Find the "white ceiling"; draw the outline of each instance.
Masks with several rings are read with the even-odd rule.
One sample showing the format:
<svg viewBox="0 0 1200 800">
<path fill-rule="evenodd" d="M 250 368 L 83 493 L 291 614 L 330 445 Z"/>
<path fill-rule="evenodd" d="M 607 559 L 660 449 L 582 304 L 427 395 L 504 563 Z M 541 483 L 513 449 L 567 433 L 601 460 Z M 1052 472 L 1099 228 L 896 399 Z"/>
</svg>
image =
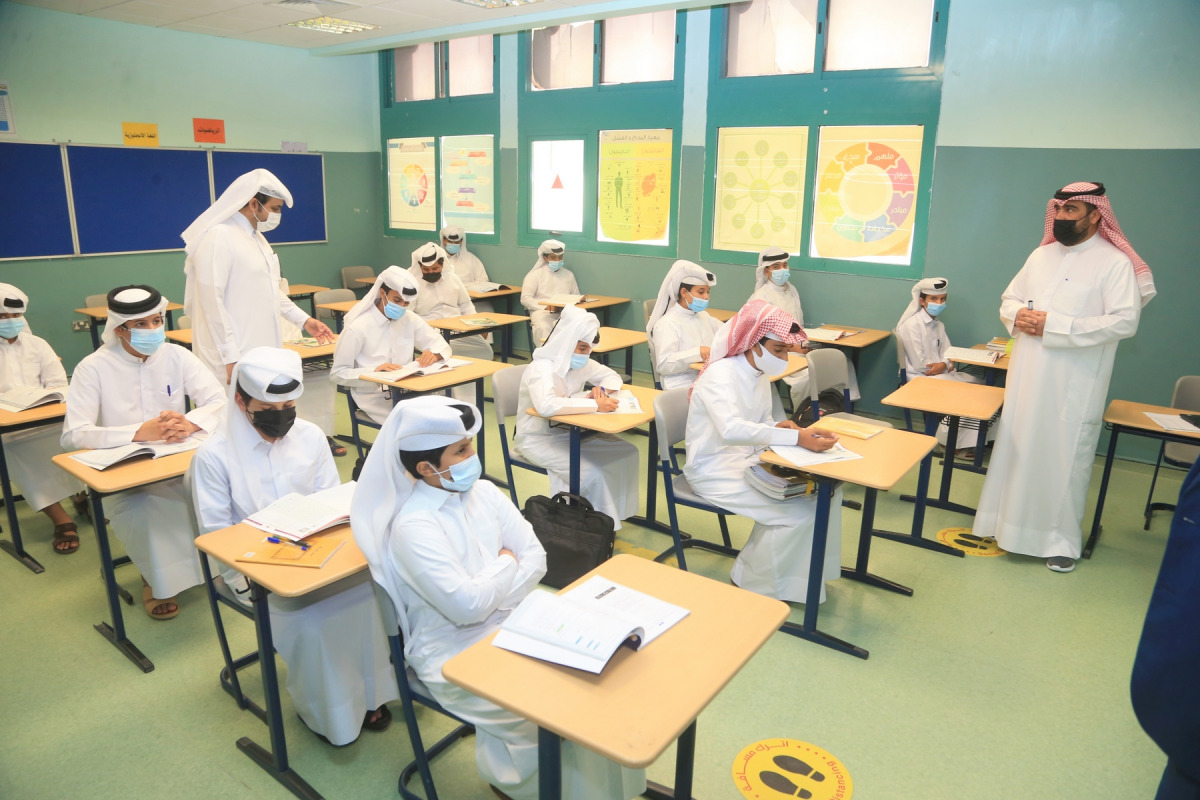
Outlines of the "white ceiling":
<svg viewBox="0 0 1200 800">
<path fill-rule="evenodd" d="M 506 9 L 485 9 L 450 0 L 339 0 L 335 3 L 318 0 L 302 5 L 276 6 L 262 0 L 14 0 L 26 5 L 115 21 L 305 49 L 324 48 L 335 45 L 339 51 L 380 39 L 383 46 L 395 46 L 397 39 L 416 39 L 424 31 L 444 32 L 450 28 L 466 27 L 462 35 L 480 34 L 491 23 L 511 31 L 515 17 L 534 14 L 540 26 L 555 16 L 578 18 L 583 7 L 621 6 L 628 10 L 630 6 L 696 5 L 696 1 L 675 3 L 626 1 L 611 4 L 594 0 L 550 0 Z M 290 27 L 288 23 L 324 16 L 377 25 L 378 29 L 358 33 L 338 35 Z"/>
</svg>

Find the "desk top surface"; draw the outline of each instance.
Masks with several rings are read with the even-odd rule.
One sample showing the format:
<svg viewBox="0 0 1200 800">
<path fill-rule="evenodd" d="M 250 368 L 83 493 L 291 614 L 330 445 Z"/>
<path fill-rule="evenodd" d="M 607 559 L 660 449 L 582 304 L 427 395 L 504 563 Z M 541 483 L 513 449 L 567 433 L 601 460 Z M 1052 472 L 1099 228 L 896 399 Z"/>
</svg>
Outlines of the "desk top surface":
<svg viewBox="0 0 1200 800">
<path fill-rule="evenodd" d="M 105 306 L 87 307 L 73 309 L 77 312 L 98 320 L 106 320 L 108 315 L 108 308 Z M 171 312 L 184 309 L 183 305 L 169 301 L 165 309 Z"/>
<path fill-rule="evenodd" d="M 319 303 L 315 308 L 332 311 L 336 313 L 343 314 L 347 313 L 360 301 L 356 300 L 348 300 L 329 303 Z"/>
<path fill-rule="evenodd" d="M 588 293 L 584 294 L 585 300 L 577 304 L 578 307 L 587 310 L 598 308 L 606 307 L 629 302 L 629 298 L 599 295 Z M 543 301 L 539 301 L 540 305 L 554 307 L 550 303 Z"/>
<path fill-rule="evenodd" d="M 926 412 L 977 419 L 989 419 L 1003 406 L 1004 388 L 960 381 L 923 377 L 911 379 L 882 400 L 882 404 Z"/>
<path fill-rule="evenodd" d="M 724 322 L 728 320 L 737 314 L 737 310 L 729 310 L 709 308 L 707 310 L 708 315 L 717 321 Z"/>
<path fill-rule="evenodd" d="M 267 535 L 264 531 L 243 522 L 234 526 L 202 535 L 195 540 L 197 548 L 233 567 L 274 594 L 283 597 L 296 597 L 304 595 L 368 568 L 364 555 L 355 543 L 350 526 L 343 524 L 311 536 L 307 540 L 342 540 L 343 544 L 322 567 L 316 568 L 237 562 L 237 556 L 261 545 Z"/>
<path fill-rule="evenodd" d="M 835 324 L 822 324 L 820 328 L 853 331 L 855 332 L 834 342 L 814 342 L 818 344 L 861 349 L 886 339 L 892 335 L 890 331 L 866 328 L 858 326 Z"/>
<path fill-rule="evenodd" d="M 610 327 L 599 327 L 600 342 L 592 347 L 592 353 L 605 353 L 646 343 L 649 340 L 645 331 L 632 330 Z"/>
<path fill-rule="evenodd" d="M 481 292 L 468 289 L 468 295 L 473 299 L 488 299 L 519 294 L 523 291 L 520 286 L 511 286 L 507 289 L 499 289 L 488 292 Z"/>
<path fill-rule="evenodd" d="M 484 333 L 493 328 L 527 321 L 529 317 L 489 311 L 452 317 L 429 320 L 429 325 L 438 329 L 458 332 L 463 331 L 478 331 Z M 487 318 L 493 321 L 495 325 L 467 325 L 464 320 L 474 319 Z"/>
<path fill-rule="evenodd" d="M 618 434 L 654 421 L 653 399 L 662 392 L 654 388 L 634 385 L 623 385 L 622 389 L 629 389 L 638 400 L 642 409 L 642 413 L 598 413 L 564 414 L 551 417 L 551 421 L 602 433 Z M 531 416 L 539 416 L 532 407 L 525 412 Z"/>
<path fill-rule="evenodd" d="M 786 377 L 788 377 L 808 367 L 807 359 L 803 356 L 795 353 L 788 353 L 788 366 L 780 373 L 771 377 L 770 380 L 774 382 Z M 698 371 L 703 369 L 704 362 L 695 362 L 690 365 L 690 368 Z"/>
<path fill-rule="evenodd" d="M 801 469 L 811 474 L 843 481 L 876 489 L 889 490 L 911 469 L 921 461 L 936 446 L 936 438 L 906 431 L 885 428 L 869 439 L 859 439 L 846 436 L 839 437 L 839 442 L 849 450 L 861 454 L 864 458 L 808 466 Z M 792 464 L 771 451 L 764 451 L 760 459 L 765 462 L 795 468 Z"/>
<path fill-rule="evenodd" d="M 307 295 L 322 291 L 328 291 L 330 287 L 305 284 L 289 284 L 288 295 L 290 297 Z"/>
<path fill-rule="evenodd" d="M 1115 399 L 1110 402 L 1103 417 L 1104 422 L 1130 428 L 1140 429 L 1187 438 L 1200 439 L 1200 433 L 1174 431 L 1168 432 L 1147 416 L 1145 412 L 1175 415 L 1182 413 L 1194 414 L 1200 411 L 1159 406 L 1129 401 Z"/>
<path fill-rule="evenodd" d="M 601 674 L 596 675 L 528 657 L 491 646 L 492 635 L 459 653 L 443 666 L 443 675 L 450 681 L 561 736 L 580 743 L 618 763 L 635 769 L 649 765 L 677 738 L 771 636 L 788 615 L 788 606 L 782 602 L 628 554 L 615 556 L 592 572 L 690 610 L 689 615 L 639 652 L 621 647 Z"/>
<path fill-rule="evenodd" d="M 951 357 L 949 360 L 956 363 L 968 364 L 974 366 L 981 366 L 987 369 L 995 369 L 1007 371 L 1010 363 L 1010 356 L 1002 354 L 993 365 L 979 364 L 978 362 L 961 360 Z M 975 350 L 988 350 L 987 343 L 973 345 L 970 349 Z"/>
<path fill-rule="evenodd" d="M 70 453 L 59 454 L 52 457 L 52 462 L 74 477 L 80 480 L 91 489 L 103 494 L 109 494 L 181 476 L 187 471 L 195 451 L 191 450 L 155 459 L 145 456 L 113 465 L 105 470 L 96 470 L 69 457 Z"/>
<path fill-rule="evenodd" d="M 283 348 L 298 353 L 303 360 L 309 360 L 332 357 L 336 344 L 337 336 L 335 333 L 334 341 L 327 344 L 310 346 L 294 342 L 283 342 Z M 167 338 L 182 345 L 191 347 L 193 340 L 193 329 L 187 328 L 169 331 L 165 334 Z"/>
<path fill-rule="evenodd" d="M 18 412 L 13 412 L 0 409 L 0 429 L 23 424 L 42 421 L 51 422 L 61 419 L 65 416 L 66 403 L 61 402 L 47 404 L 38 406 Z"/>
<path fill-rule="evenodd" d="M 373 377 L 363 376 L 362 380 L 388 386 L 392 386 L 411 392 L 428 392 L 455 386 L 489 376 L 500 370 L 513 366 L 506 363 L 459 356 L 454 357 L 472 363 L 449 370 L 422 376 L 409 377 L 398 381 L 389 381 Z"/>
</svg>

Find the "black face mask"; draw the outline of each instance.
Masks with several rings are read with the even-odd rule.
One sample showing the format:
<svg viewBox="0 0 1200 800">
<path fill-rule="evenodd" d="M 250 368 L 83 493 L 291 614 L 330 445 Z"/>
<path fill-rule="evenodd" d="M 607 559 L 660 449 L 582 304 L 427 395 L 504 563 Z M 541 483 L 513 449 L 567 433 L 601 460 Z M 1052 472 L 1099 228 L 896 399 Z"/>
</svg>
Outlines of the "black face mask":
<svg viewBox="0 0 1200 800">
<path fill-rule="evenodd" d="M 442 274 L 439 270 L 438 272 L 423 273 L 422 277 L 426 282 L 435 283 L 441 279 Z"/>
<path fill-rule="evenodd" d="M 1066 246 L 1073 246 L 1078 244 L 1084 240 L 1086 233 L 1086 228 L 1082 232 L 1077 229 L 1077 223 L 1084 220 L 1054 219 L 1052 229 L 1053 235 L 1056 240 Z"/>
<path fill-rule="evenodd" d="M 297 416 L 296 407 L 286 407 L 281 409 L 265 409 L 250 413 L 252 425 L 266 436 L 277 439 L 286 436 L 293 426 Z"/>
</svg>

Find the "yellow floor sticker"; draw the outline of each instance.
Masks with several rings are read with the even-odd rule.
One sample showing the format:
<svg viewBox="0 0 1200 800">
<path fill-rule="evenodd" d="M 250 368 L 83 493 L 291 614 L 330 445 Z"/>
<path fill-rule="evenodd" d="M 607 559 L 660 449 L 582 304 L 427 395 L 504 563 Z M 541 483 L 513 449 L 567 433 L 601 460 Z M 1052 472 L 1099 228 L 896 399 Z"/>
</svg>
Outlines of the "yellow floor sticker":
<svg viewBox="0 0 1200 800">
<path fill-rule="evenodd" d="M 807 800 L 847 800 L 852 797 L 853 783 L 844 765 L 835 757 L 823 749 L 807 742 L 785 739 L 770 739 L 751 744 L 739 753 L 734 762 L 732 772 L 735 784 L 745 798 L 756 800 L 780 800 L 786 797 L 795 797 Z"/>
<path fill-rule="evenodd" d="M 937 534 L 937 538 L 941 543 L 962 551 L 969 556 L 991 557 L 1000 556 L 1006 554 L 992 538 L 982 538 L 973 534 L 971 528 L 953 527 L 940 530 Z"/>
</svg>

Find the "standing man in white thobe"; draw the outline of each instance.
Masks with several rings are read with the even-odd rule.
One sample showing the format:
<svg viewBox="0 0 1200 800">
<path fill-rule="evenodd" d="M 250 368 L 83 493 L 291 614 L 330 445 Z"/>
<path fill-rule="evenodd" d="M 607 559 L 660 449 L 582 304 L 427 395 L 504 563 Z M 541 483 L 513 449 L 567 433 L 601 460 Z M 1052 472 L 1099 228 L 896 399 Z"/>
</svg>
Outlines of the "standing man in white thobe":
<svg viewBox="0 0 1200 800">
<path fill-rule="evenodd" d="M 239 176 L 181 235 L 185 243 L 185 312 L 191 317 L 193 329 L 193 351 L 223 385 L 228 385 L 233 368 L 243 352 L 257 346 L 281 347 L 280 314 L 322 343 L 333 342 L 333 333 L 324 323 L 309 317 L 280 290 L 280 259 L 262 234 L 280 225 L 282 205 L 293 206 L 292 196 L 282 182 L 268 170 L 257 169 Z"/>
<path fill-rule="evenodd" d="M 1071 572 L 1082 552 L 1082 522 L 1087 492 L 1118 342 L 1136 334 L 1142 306 L 1155 295 L 1152 273 L 1122 234 L 1102 183 L 1076 182 L 1061 189 L 1047 205 L 1043 243 L 1030 256 L 1003 294 L 999 315 L 1014 337 L 1003 411 L 973 530 L 978 537 L 994 537 L 1004 550 L 1045 559 L 1049 569 L 1059 572 Z"/>
<path fill-rule="evenodd" d="M 677 260 L 663 280 L 656 303 L 646 327 L 656 375 L 663 389 L 690 387 L 700 373 L 690 365 L 707 360 L 712 339 L 721 325 L 707 313 L 711 288 L 717 284 L 715 276 L 697 264 L 684 260 Z"/>
<path fill-rule="evenodd" d="M 150 286 L 125 286 L 113 290 L 107 296 L 108 316 L 101 347 L 77 364 L 69 387 L 65 420 L 60 442 L 66 450 L 110 448 L 137 442 L 178 442 L 216 430 L 226 402 L 221 386 L 199 359 L 184 347 L 165 341 L 164 314 L 168 300 Z M 126 551 L 143 576 L 143 606 L 149 616 L 160 621 L 177 616 L 179 608 L 174 595 L 203 582 L 182 479 L 178 478 L 115 494 L 104 503 L 115 535 L 124 543 Z M 187 412 L 185 398 L 191 400 L 192 410 Z"/>
<path fill-rule="evenodd" d="M 539 346 L 544 342 L 557 322 L 562 308 L 544 305 L 542 303 L 557 295 L 571 295 L 580 294 L 575 276 L 565 265 L 565 246 L 561 241 L 551 239 L 543 242 L 538 249 L 538 260 L 522 282 L 521 303 L 529 313 L 533 338 L 533 346 Z"/>
<path fill-rule="evenodd" d="M 261 347 L 244 352 L 233 373 L 226 414 L 220 431 L 198 449 L 190 468 L 196 517 L 202 531 L 208 533 L 234 525 L 289 493 L 308 495 L 337 486 L 341 482 L 321 430 L 311 422 L 296 419 L 295 402 L 305 390 L 300 355 L 284 349 Z M 375 731 L 386 729 L 392 717 L 384 704 L 399 697 L 381 619 L 368 573 L 360 573 L 298 598 L 285 598 L 272 593 L 268 599 L 276 649 L 287 666 L 287 689 L 302 720 L 315 734 L 337 747 L 356 741 L 362 728 Z M 240 600 L 249 605 L 249 587 L 243 575 L 229 568 L 221 574 Z"/>
</svg>

